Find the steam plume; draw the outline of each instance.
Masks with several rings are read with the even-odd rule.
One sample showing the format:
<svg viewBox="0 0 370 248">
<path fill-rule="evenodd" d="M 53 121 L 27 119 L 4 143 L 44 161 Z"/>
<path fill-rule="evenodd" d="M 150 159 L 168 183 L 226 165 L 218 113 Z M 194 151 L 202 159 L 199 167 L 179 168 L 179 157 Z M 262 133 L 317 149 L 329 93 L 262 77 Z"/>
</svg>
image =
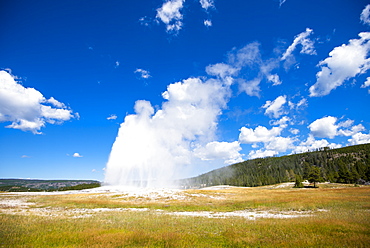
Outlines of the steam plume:
<svg viewBox="0 0 370 248">
<path fill-rule="evenodd" d="M 105 183 L 111 185 L 118 185 L 148 187 L 160 187 L 169 186 L 179 175 L 179 169 L 183 166 L 189 164 L 195 157 L 195 149 L 214 139 L 214 135 L 217 125 L 217 119 L 229 98 L 229 85 L 222 84 L 222 80 L 211 79 L 204 81 L 199 78 L 190 78 L 180 82 L 170 84 L 163 94 L 164 101 L 160 109 L 155 111 L 150 102 L 142 100 L 137 101 L 134 108 L 135 113 L 125 117 L 124 121 L 121 125 L 106 167 Z"/>
</svg>

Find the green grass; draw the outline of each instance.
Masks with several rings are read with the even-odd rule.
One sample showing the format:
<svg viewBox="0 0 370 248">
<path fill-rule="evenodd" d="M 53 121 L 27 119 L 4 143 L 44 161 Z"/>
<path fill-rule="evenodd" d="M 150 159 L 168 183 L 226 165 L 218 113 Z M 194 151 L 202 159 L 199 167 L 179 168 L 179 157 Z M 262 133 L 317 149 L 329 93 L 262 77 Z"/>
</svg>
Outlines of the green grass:
<svg viewBox="0 0 370 248">
<path fill-rule="evenodd" d="M 126 201 L 109 196 L 92 197 L 88 195 L 72 195 L 38 196 L 31 199 L 39 205 L 73 208 L 84 207 L 149 207 L 154 211 L 138 212 L 106 212 L 98 213 L 88 218 L 75 219 L 64 217 L 43 217 L 32 215 L 20 215 L 0 214 L 0 247 L 185 247 L 368 247 L 370 243 L 370 187 L 359 187 L 307 189 L 271 189 L 261 188 L 232 189 L 219 191 L 189 191 L 190 193 L 215 194 L 221 194 L 226 197 L 220 200 L 203 197 L 195 197 L 190 200 L 172 200 L 144 201 L 137 203 L 132 199 Z M 329 211 L 317 212 L 310 217 L 290 219 L 263 219 L 249 220 L 242 218 L 222 218 L 188 217 L 157 214 L 154 210 L 159 208 L 168 211 L 197 211 L 201 210 L 220 211 L 230 211 L 246 209 L 272 210 L 276 211 L 287 210 L 310 210 L 325 209 Z"/>
</svg>

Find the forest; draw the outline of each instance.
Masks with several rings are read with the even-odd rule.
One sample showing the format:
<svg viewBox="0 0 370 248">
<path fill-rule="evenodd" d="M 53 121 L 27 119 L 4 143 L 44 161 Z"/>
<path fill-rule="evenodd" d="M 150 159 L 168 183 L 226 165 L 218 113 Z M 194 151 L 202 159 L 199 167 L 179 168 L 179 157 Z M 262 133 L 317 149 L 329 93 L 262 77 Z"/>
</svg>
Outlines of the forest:
<svg viewBox="0 0 370 248">
<path fill-rule="evenodd" d="M 252 187 L 296 181 L 296 186 L 299 187 L 302 180 L 307 180 L 313 183 L 326 181 L 335 183 L 360 184 L 369 184 L 370 178 L 370 144 L 364 144 L 362 145 L 350 146 L 337 149 L 332 149 L 325 147 L 309 152 L 278 157 L 271 157 L 254 159 L 234 164 L 191 178 L 182 181 L 181 184 L 187 187 L 202 187 L 216 185 L 226 185 Z"/>
</svg>

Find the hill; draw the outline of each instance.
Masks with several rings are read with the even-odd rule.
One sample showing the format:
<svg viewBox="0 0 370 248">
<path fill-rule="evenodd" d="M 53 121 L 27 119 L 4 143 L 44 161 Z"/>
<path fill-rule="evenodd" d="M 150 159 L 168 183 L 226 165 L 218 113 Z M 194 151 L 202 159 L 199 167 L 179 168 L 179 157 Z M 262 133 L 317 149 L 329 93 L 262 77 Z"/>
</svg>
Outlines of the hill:
<svg viewBox="0 0 370 248">
<path fill-rule="evenodd" d="M 25 192 L 29 191 L 33 192 L 42 191 L 58 191 L 73 190 L 77 190 L 98 187 L 101 185 L 99 181 L 91 180 L 47 180 L 25 179 L 0 179 L 0 191 L 15 192 Z"/>
<path fill-rule="evenodd" d="M 199 176 L 183 180 L 180 184 L 191 187 L 200 187 L 216 185 L 224 185 L 243 186 L 250 187 L 268 185 L 298 180 L 323 181 L 327 181 L 341 183 L 352 183 L 367 184 L 370 180 L 370 144 L 364 144 L 336 149 L 331 149 L 327 147 L 322 148 L 315 151 L 279 157 L 260 158 L 246 161 L 217 169 Z"/>
</svg>

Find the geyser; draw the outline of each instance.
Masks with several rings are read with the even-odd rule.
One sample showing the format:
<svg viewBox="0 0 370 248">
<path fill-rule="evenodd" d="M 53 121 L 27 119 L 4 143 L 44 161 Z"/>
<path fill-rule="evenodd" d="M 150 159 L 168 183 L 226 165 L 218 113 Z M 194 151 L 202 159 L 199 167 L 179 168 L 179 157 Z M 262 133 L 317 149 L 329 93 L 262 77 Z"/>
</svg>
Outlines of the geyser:
<svg viewBox="0 0 370 248">
<path fill-rule="evenodd" d="M 106 168 L 105 183 L 109 185 L 115 185 L 145 187 L 167 187 L 173 185 L 174 180 L 181 177 L 181 168 L 192 162 L 195 157 L 194 150 L 205 145 L 208 141 L 213 141 L 217 123 L 217 119 L 229 96 L 229 85 L 222 84 L 222 80 L 209 79 L 204 82 L 199 78 L 190 78 L 181 82 L 170 84 L 167 89 L 162 95 L 165 100 L 160 110 L 155 111 L 150 102 L 142 100 L 137 101 L 134 108 L 136 113 L 125 117 L 112 148 Z"/>
</svg>

